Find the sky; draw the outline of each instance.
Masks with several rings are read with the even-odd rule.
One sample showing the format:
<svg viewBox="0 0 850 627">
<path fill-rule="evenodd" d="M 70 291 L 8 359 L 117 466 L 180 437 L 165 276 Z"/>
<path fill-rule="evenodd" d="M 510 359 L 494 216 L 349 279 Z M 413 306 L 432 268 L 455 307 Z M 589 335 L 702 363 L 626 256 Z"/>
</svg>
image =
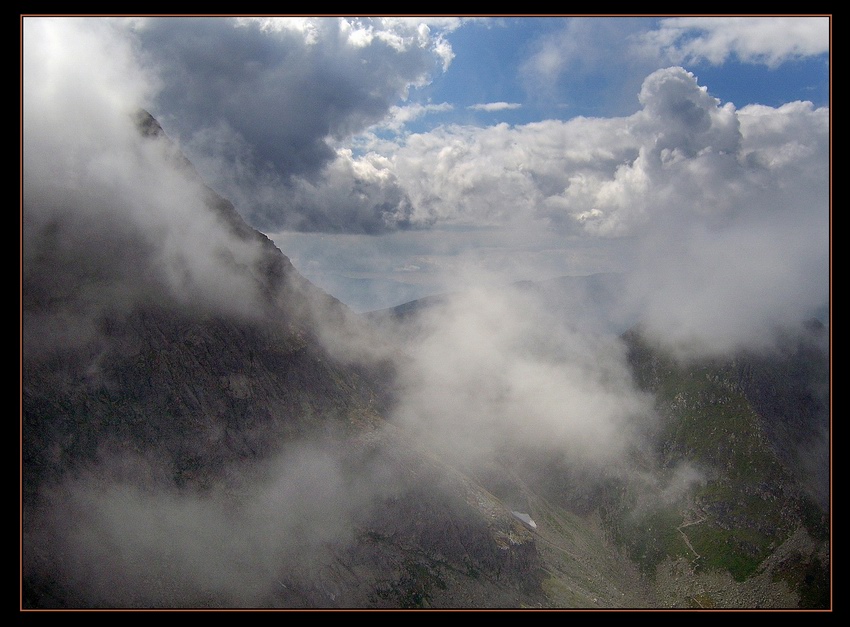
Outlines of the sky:
<svg viewBox="0 0 850 627">
<path fill-rule="evenodd" d="M 828 231 L 829 63 L 830 17 L 641 17 L 177 18 L 40 18 L 24 17 L 24 50 L 61 53 L 61 46 L 82 46 L 91 57 L 98 48 L 84 43 L 87 38 L 105 42 L 104 56 L 64 78 L 69 87 L 84 90 L 118 72 L 112 98 L 130 99 L 149 110 L 180 145 L 210 185 L 230 200 L 250 224 L 268 235 L 306 277 L 358 311 L 373 310 L 487 281 L 498 283 L 626 270 L 658 248 L 657 237 L 672 237 L 692 264 L 719 265 L 721 274 L 740 274 L 710 253 L 689 254 L 683 238 L 716 252 L 751 234 L 764 246 L 778 237 L 793 239 L 800 258 L 763 260 L 788 276 L 814 271 L 823 297 Z M 674 246 L 651 262 L 669 268 L 676 283 Z M 749 274 L 758 286 L 762 265 Z M 682 238 L 661 231 L 682 227 Z"/>
<path fill-rule="evenodd" d="M 367 19 L 323 18 L 167 18 L 97 20 L 101 31 L 129 48 L 143 94 L 134 95 L 180 143 L 210 185 L 232 200 L 248 222 L 271 237 L 307 277 L 360 312 L 390 306 L 424 295 L 455 289 L 462 267 L 497 273 L 493 280 L 524 280 L 622 270 L 631 265 L 635 239 L 664 209 L 633 186 L 625 190 L 626 176 L 648 174 L 640 155 L 662 131 L 643 118 L 683 124 L 682 135 L 669 137 L 671 151 L 698 132 L 683 110 L 663 110 L 662 98 L 688 99 L 717 121 L 729 115 L 729 146 L 712 145 L 708 135 L 693 139 L 681 162 L 669 166 L 689 169 L 693 187 L 658 194 L 685 193 L 690 207 L 680 210 L 704 223 L 709 212 L 730 213 L 746 188 L 761 184 L 742 160 L 771 148 L 748 146 L 767 125 L 808 134 L 807 124 L 817 125 L 821 152 L 829 125 L 829 17 L 677 18 L 526 17 Z M 699 151 L 735 153 L 736 167 L 721 170 Z M 659 70 L 672 88 L 642 95 L 646 79 Z M 690 195 L 706 185 L 735 199 L 706 199 L 699 208 Z M 79 18 L 71 18 L 65 37 L 96 36 Z M 770 135 L 775 151 L 792 150 L 801 140 Z M 825 180 L 806 182 L 823 207 L 827 201 Z M 650 180 L 646 184 L 671 187 L 671 180 Z M 673 80 L 688 91 L 673 92 Z"/>
<path fill-rule="evenodd" d="M 310 18 L 66 17 L 22 16 L 22 272 L 45 293 L 33 294 L 24 343 L 29 354 L 78 341 L 96 356 L 99 315 L 167 295 L 179 304 L 250 319 L 260 302 L 245 274 L 261 253 L 250 243 L 233 239 L 207 210 L 204 184 L 230 200 L 246 222 L 269 237 L 305 277 L 358 312 L 378 310 L 432 294 L 454 294 L 443 306 L 429 310 L 415 330 L 387 328 L 383 341 L 370 344 L 326 324 L 319 337 L 339 359 L 398 358 L 397 403 L 389 417 L 452 462 L 483 464 L 513 447 L 548 452 L 610 472 L 653 423 L 652 399 L 636 388 L 617 333 L 633 321 L 685 358 L 769 345 L 775 330 L 826 312 L 831 285 L 830 17 L 536 17 Z M 217 499 L 175 501 L 176 488 L 153 494 L 108 479 L 95 467 L 91 476 L 68 477 L 65 497 L 46 497 L 45 532 L 61 545 L 68 530 L 62 512 L 79 510 L 104 527 L 124 528 L 128 518 L 164 537 L 186 534 L 185 563 L 209 562 L 202 588 L 234 585 L 216 580 L 222 561 L 188 540 L 210 537 L 212 546 L 230 536 L 233 520 Z M 258 503 L 279 494 L 279 477 L 337 476 L 334 452 L 311 451 L 279 459 L 284 468 L 253 487 Z M 602 313 L 589 283 L 557 301 L 512 283 L 598 274 L 617 277 Z M 97 584 L 108 590 L 113 571 L 140 576 L 137 557 L 162 550 L 159 535 L 111 553 L 130 557 Z M 132 122 L 140 106 L 155 116 L 174 144 L 144 141 Z M 241 525 L 262 531 L 266 523 L 249 499 Z M 175 149 L 188 157 L 202 178 L 186 175 Z M 69 563 L 89 553 L 83 542 L 68 547 Z M 342 507 L 346 515 L 381 493 L 371 493 Z M 323 503 L 312 515 L 332 520 Z M 681 468 L 685 484 L 700 472 Z M 328 454 L 321 474 L 313 464 Z M 160 522 L 143 518 L 164 511 Z"/>
</svg>

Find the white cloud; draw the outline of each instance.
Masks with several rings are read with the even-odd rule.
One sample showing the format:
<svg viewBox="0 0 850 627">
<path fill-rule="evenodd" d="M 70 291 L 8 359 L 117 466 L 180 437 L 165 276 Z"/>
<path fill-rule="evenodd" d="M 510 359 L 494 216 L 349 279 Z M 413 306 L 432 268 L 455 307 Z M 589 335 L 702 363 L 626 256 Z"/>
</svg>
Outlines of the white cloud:
<svg viewBox="0 0 850 627">
<path fill-rule="evenodd" d="M 390 108 L 387 117 L 380 123 L 372 127 L 373 130 L 389 130 L 399 134 L 406 124 L 412 121 L 432 113 L 439 113 L 453 110 L 454 106 L 446 102 L 437 104 L 427 103 L 429 104 L 412 103 L 407 105 L 399 106 L 395 105 Z"/>
<path fill-rule="evenodd" d="M 641 40 L 649 47 L 658 50 L 661 55 L 673 63 L 689 63 L 705 61 L 718 65 L 734 57 L 746 63 L 762 63 L 772 68 L 787 61 L 829 53 L 831 17 L 825 16 L 787 16 L 717 17 L 684 17 L 663 19 L 657 30 L 647 33 Z"/>
<path fill-rule="evenodd" d="M 25 165 L 35 180 L 49 180 L 43 156 L 50 154 L 75 185 L 109 179 L 116 194 L 123 162 L 110 154 L 91 160 L 100 132 L 119 121 L 117 110 L 152 101 L 162 86 L 184 104 L 187 117 L 205 120 L 182 138 L 202 172 L 240 206 L 253 208 L 255 222 L 280 230 L 375 234 L 410 228 L 466 228 L 466 243 L 476 241 L 476 253 L 418 254 L 416 261 L 395 260 L 386 267 L 441 267 L 459 276 L 457 264 L 473 262 L 493 270 L 499 265 L 512 280 L 544 258 L 550 269 L 569 246 L 553 244 L 549 253 L 528 245 L 531 235 L 577 240 L 626 238 L 644 248 L 642 269 L 659 285 L 655 314 L 678 309 L 664 304 L 720 297 L 721 282 L 742 286 L 724 319 L 753 319 L 769 310 L 795 316 L 823 291 L 828 261 L 829 157 L 829 110 L 800 102 L 777 107 L 736 107 L 719 102 L 683 68 L 666 68 L 647 75 L 639 91 L 639 111 L 628 116 L 478 127 L 453 125 L 383 141 L 373 134 L 357 153 L 341 140 L 379 120 L 399 125 L 425 114 L 448 110 L 448 103 L 393 107 L 393 99 L 437 64 L 432 53 L 440 28 L 409 22 L 358 21 L 352 27 L 372 36 L 368 46 L 357 47 L 329 36 L 341 33 L 339 20 L 293 21 L 277 32 L 253 23 L 235 28 L 229 21 L 187 23 L 198 37 L 169 62 L 167 46 L 150 57 L 158 40 L 176 46 L 166 21 L 55 20 L 30 21 L 25 53 Z M 176 89 L 194 51 L 209 51 L 219 45 L 216 34 L 266 55 L 258 67 L 239 56 L 193 67 L 200 77 L 213 69 L 228 91 L 209 83 L 188 96 Z M 281 120 L 283 134 L 271 139 L 276 155 L 284 144 L 295 174 L 287 180 L 272 168 L 257 167 L 260 150 L 250 139 Z M 288 102 L 269 119 L 271 103 L 288 98 L 292 85 L 310 85 L 299 108 Z M 337 84 L 339 97 L 318 88 L 345 68 L 356 70 L 357 79 Z M 410 57 L 374 34 L 385 30 L 398 34 Z M 768 279 L 772 267 L 800 283 L 789 288 Z M 769 242 L 794 242 L 785 255 L 773 258 Z M 720 268 L 716 278 L 688 281 L 687 267 L 699 274 Z M 497 245 L 482 245 L 482 228 L 505 239 Z M 192 265 L 201 283 L 214 263 Z M 281 54 L 295 55 L 310 65 L 283 63 Z M 162 212 L 139 212 L 137 219 L 150 223 Z M 765 307 L 741 302 L 748 289 Z M 313 112 L 309 106 L 329 99 L 334 105 Z M 592 22 L 577 22 L 571 29 L 602 28 Z M 381 69 L 388 58 L 401 62 L 388 73 Z M 459 231 L 436 246 L 461 242 Z M 207 97 L 224 102 L 206 110 Z M 641 285 L 648 308 L 653 293 Z M 362 86 L 381 95 L 372 102 Z M 702 284 L 703 297 L 687 292 Z M 136 148 L 125 140 L 128 159 Z M 713 242 L 722 255 L 706 252 Z M 747 256 L 749 241 L 759 256 Z M 664 21 L 665 28 L 690 24 Z M 162 239 L 162 249 L 179 238 Z M 98 132 L 75 133 L 88 126 Z M 745 277 L 761 277 L 755 286 Z"/>
<path fill-rule="evenodd" d="M 691 73 L 676 67 L 656 71 L 645 79 L 640 94 L 641 111 L 623 118 L 578 118 L 512 127 L 505 124 L 488 127 L 449 126 L 403 138 L 382 163 L 393 176 L 388 179 L 409 202 L 407 217 L 411 225 L 464 225 L 504 230 L 519 238 L 539 227 L 573 237 L 629 238 L 642 252 L 639 264 L 627 266 L 635 275 L 634 294 L 660 328 L 681 339 L 704 332 L 718 349 L 757 338 L 756 328 L 767 320 L 791 322 L 821 305 L 828 295 L 829 169 L 829 110 L 800 102 L 777 107 L 751 106 L 738 110 L 713 98 Z"/>
<path fill-rule="evenodd" d="M 600 470 L 628 467 L 627 452 L 639 443 L 641 430 L 652 420 L 651 400 L 634 389 L 626 364 L 624 348 L 614 338 L 595 335 L 558 312 L 549 310 L 534 292 L 505 286 L 469 290 L 451 297 L 445 305 L 425 310 L 419 337 L 404 339 L 409 351 L 400 363 L 401 387 L 393 419 L 413 433 L 417 440 L 460 466 L 476 467 L 498 456 L 524 450 L 535 451 L 536 456 L 552 454 Z M 491 280 L 478 274 L 474 281 L 482 286 Z"/>
<path fill-rule="evenodd" d="M 473 110 L 478 110 L 491 112 L 495 111 L 510 110 L 518 109 L 522 107 L 521 103 L 494 102 L 490 103 L 483 103 L 470 105 L 466 108 Z"/>
<path fill-rule="evenodd" d="M 600 16 L 563 19 L 563 26 L 553 29 L 530 44 L 528 56 L 521 66 L 521 73 L 530 98 L 568 106 L 579 114 L 608 116 L 634 113 L 634 94 L 639 91 L 642 78 L 655 70 L 669 66 L 705 63 L 719 65 L 731 60 L 774 68 L 786 62 L 817 57 L 829 53 L 831 17 L 800 16 L 694 17 L 655 19 L 641 17 L 612 19 Z"/>
</svg>

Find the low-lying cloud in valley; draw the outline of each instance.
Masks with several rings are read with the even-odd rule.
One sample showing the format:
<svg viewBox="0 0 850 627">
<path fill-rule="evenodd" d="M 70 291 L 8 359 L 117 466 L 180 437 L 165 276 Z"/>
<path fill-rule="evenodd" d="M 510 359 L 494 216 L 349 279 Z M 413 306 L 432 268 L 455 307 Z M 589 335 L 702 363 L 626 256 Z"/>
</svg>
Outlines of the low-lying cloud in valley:
<svg viewBox="0 0 850 627">
<path fill-rule="evenodd" d="M 580 318 L 580 312 L 549 311 L 539 293 L 518 286 L 475 290 L 449 298 L 447 303 L 424 311 L 419 333 L 406 340 L 410 361 L 400 368 L 400 399 L 392 417 L 415 433 L 416 437 L 460 465 L 472 467 L 513 451 L 536 451 L 600 470 L 626 462 L 631 446 L 638 450 L 643 431 L 651 426 L 653 413 L 650 398 L 636 391 L 625 358 L 625 348 L 613 334 L 595 332 L 593 322 Z"/>
</svg>

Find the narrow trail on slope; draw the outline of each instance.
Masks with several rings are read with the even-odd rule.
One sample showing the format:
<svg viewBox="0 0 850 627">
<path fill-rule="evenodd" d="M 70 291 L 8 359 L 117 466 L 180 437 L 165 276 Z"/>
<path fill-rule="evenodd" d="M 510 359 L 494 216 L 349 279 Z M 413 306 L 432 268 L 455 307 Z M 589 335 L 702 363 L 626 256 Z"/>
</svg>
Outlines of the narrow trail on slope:
<svg viewBox="0 0 850 627">
<path fill-rule="evenodd" d="M 688 537 L 683 530 L 683 528 L 689 526 L 700 523 L 706 520 L 704 517 L 697 520 L 681 524 L 676 528 L 682 536 L 685 542 L 688 547 L 694 554 L 696 556 L 692 562 L 701 557 L 699 553 L 695 550 Z"/>
</svg>

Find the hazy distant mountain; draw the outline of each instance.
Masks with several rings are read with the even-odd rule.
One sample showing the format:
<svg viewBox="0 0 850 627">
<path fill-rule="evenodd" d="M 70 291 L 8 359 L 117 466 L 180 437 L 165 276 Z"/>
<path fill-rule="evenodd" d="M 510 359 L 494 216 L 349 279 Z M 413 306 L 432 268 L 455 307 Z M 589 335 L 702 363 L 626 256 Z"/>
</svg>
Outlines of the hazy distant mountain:
<svg viewBox="0 0 850 627">
<path fill-rule="evenodd" d="M 632 313 L 619 307 L 620 276 L 599 275 L 512 286 L 511 297 L 532 301 L 574 333 L 618 334 L 636 387 L 651 400 L 652 420 L 641 427 L 640 440 L 602 468 L 590 458 L 544 447 L 520 425 L 492 423 L 492 450 L 442 448 L 438 425 L 417 430 L 407 419 L 418 379 L 431 376 L 418 352 L 422 346 L 443 379 L 418 400 L 439 410 L 463 390 L 464 375 L 481 382 L 462 409 L 504 407 L 523 414 L 518 404 L 545 392 L 500 389 L 500 365 L 487 374 L 452 372 L 453 357 L 421 333 L 440 324 L 454 297 L 437 297 L 361 317 L 305 280 L 270 240 L 244 223 L 231 204 L 207 187 L 149 114 L 137 118 L 139 154 L 154 152 L 170 164 L 156 186 L 186 193 L 172 200 L 187 219 L 154 221 L 155 189 L 133 222 L 108 222 L 124 208 L 91 217 L 74 199 L 102 198 L 107 191 L 54 193 L 39 187 L 24 196 L 22 403 L 22 583 L 24 608 L 213 607 L 333 608 L 483 607 L 494 608 L 827 607 L 829 600 L 829 357 L 825 331 L 814 325 L 782 338 L 777 353 L 730 355 L 728 359 L 680 363 L 641 334 Z M 545 327 L 527 354 L 546 357 L 546 374 L 571 365 Z M 537 362 L 517 364 L 535 374 Z"/>
</svg>

